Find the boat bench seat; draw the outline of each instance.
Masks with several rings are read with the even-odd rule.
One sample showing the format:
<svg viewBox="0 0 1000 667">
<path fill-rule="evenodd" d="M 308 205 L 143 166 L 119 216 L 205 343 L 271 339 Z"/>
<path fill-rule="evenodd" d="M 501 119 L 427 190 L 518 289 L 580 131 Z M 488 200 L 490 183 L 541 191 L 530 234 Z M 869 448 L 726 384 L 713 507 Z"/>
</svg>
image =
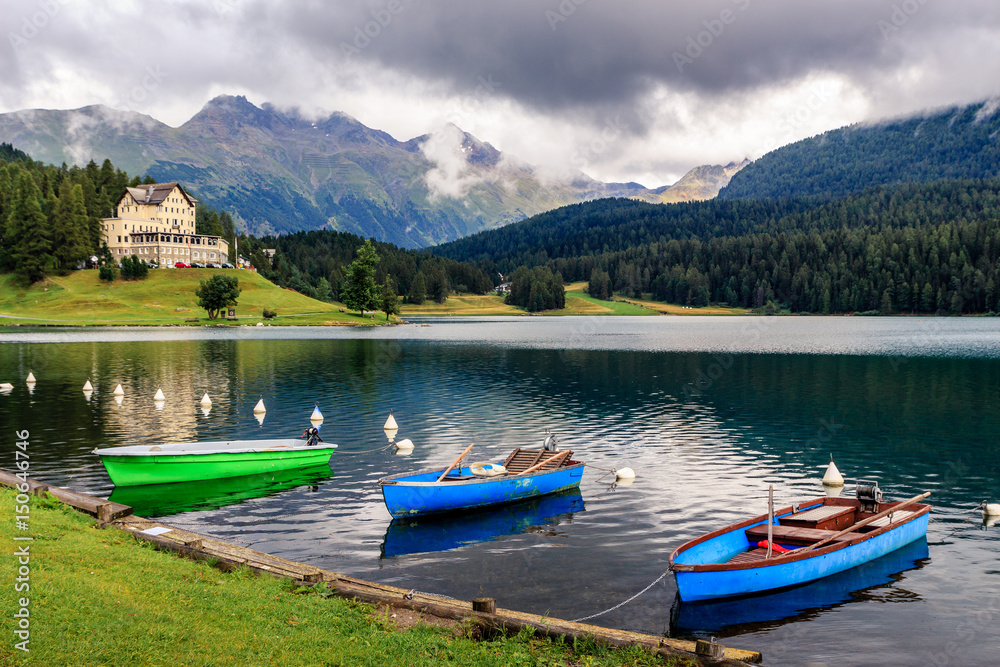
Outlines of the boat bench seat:
<svg viewBox="0 0 1000 667">
<path fill-rule="evenodd" d="M 536 450 L 517 448 L 508 457 L 503 464 L 509 474 L 519 474 L 543 461 L 547 461 L 563 453 L 562 451 L 553 451 L 541 449 Z M 549 470 L 568 465 L 573 453 L 572 450 L 558 461 L 546 463 L 538 470 Z"/>
<path fill-rule="evenodd" d="M 840 531 L 826 530 L 791 526 L 773 525 L 772 530 L 774 542 L 799 546 L 808 546 L 836 534 Z M 765 523 L 748 528 L 745 532 L 748 539 L 751 543 L 767 540 L 769 526 Z M 857 533 L 847 533 L 835 539 L 832 543 L 848 541 L 857 537 Z"/>
</svg>

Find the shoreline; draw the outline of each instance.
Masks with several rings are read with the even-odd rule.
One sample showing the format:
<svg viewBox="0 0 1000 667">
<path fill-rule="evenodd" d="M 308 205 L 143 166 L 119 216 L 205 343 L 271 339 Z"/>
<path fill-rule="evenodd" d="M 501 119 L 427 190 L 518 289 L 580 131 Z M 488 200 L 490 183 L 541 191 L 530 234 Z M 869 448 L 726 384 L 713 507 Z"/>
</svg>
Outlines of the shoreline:
<svg viewBox="0 0 1000 667">
<path fill-rule="evenodd" d="M 38 523 L 39 508 L 56 503 L 94 517 L 101 529 L 112 528 L 159 552 L 163 551 L 204 563 L 225 573 L 253 572 L 258 575 L 267 574 L 289 581 L 298 595 L 317 593 L 324 600 L 331 597 L 343 598 L 354 603 L 368 603 L 384 609 L 417 612 L 422 616 L 432 616 L 444 622 L 455 621 L 469 629 L 476 629 L 473 644 L 481 644 L 496 636 L 513 636 L 530 642 L 542 637 L 554 646 L 576 647 L 578 639 L 625 659 L 624 664 L 633 664 L 634 652 L 640 651 L 652 658 L 668 659 L 667 664 L 704 664 L 737 665 L 762 662 L 762 656 L 758 652 L 727 648 L 718 644 L 666 638 L 557 619 L 498 608 L 492 599 L 482 598 L 468 602 L 367 581 L 273 556 L 231 543 L 170 526 L 160 521 L 134 516 L 130 507 L 16 475 L 0 469 L 0 488 L 16 489 L 28 497 L 29 507 L 35 507 L 32 523 Z M 91 563 L 81 569 L 96 568 L 104 575 L 106 568 Z M 199 567 L 195 564 L 187 566 L 177 559 L 177 567 Z M 35 611 L 34 623 L 43 622 Z M 720 657 L 702 661 L 710 654 Z M 585 648 L 584 654 L 593 652 Z"/>
</svg>

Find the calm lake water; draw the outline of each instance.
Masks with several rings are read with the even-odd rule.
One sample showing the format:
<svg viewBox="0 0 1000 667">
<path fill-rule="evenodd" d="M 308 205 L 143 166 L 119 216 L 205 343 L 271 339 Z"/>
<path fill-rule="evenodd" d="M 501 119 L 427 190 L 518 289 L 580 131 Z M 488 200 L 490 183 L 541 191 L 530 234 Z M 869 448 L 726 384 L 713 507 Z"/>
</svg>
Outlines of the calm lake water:
<svg viewBox="0 0 1000 667">
<path fill-rule="evenodd" d="M 323 438 L 340 445 L 329 469 L 200 485 L 115 491 L 113 498 L 173 524 L 350 575 L 459 598 L 492 595 L 505 607 L 574 620 L 605 610 L 641 591 L 665 571 L 671 551 L 690 538 L 765 509 L 769 483 L 779 504 L 824 495 L 819 480 L 832 452 L 852 491 L 854 479 L 877 479 L 891 500 L 933 491 L 928 539 L 850 573 L 780 594 L 709 605 L 680 604 L 671 575 L 627 605 L 589 622 L 655 634 L 721 637 L 726 645 L 763 651 L 767 665 L 995 664 L 1000 618 L 1000 525 L 984 526 L 974 507 L 985 498 L 1000 501 L 1000 318 L 650 318 L 515 318 L 431 320 L 378 330 L 301 328 L 52 330 L 0 327 L 0 382 L 14 382 L 14 391 L 0 395 L 1 467 L 13 468 L 13 429 L 31 431 L 33 477 L 101 496 L 114 490 L 92 448 L 196 440 L 295 437 L 317 404 L 326 417 Z M 516 446 L 539 446 L 547 428 L 586 462 L 602 468 L 631 466 L 639 475 L 632 485 L 614 487 L 599 468 L 587 471 L 580 492 L 440 521 L 392 522 L 373 483 L 386 474 L 449 463 L 471 441 L 474 460 L 503 456 Z M 390 409 L 415 448 L 408 457 L 393 454 L 381 429 Z M 251 414 L 260 396 L 268 408 L 262 425 Z M 206 391 L 215 403 L 207 416 L 197 402 Z M 161 410 L 151 400 L 159 385 L 168 398 Z M 111 393 L 119 381 L 127 393 L 119 406 Z M 88 400 L 80 389 L 88 377 L 97 389 Z M 29 369 L 39 378 L 32 392 L 23 383 Z"/>
</svg>

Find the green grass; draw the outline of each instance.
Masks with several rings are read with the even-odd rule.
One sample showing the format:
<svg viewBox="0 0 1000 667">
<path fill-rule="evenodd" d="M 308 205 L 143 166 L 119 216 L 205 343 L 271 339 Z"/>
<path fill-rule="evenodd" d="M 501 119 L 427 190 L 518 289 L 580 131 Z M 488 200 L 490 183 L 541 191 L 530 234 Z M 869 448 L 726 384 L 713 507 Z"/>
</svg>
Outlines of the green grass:
<svg viewBox="0 0 1000 667">
<path fill-rule="evenodd" d="M 228 324 L 226 319 L 208 320 L 206 311 L 198 307 L 194 292 L 201 281 L 219 273 L 237 275 L 242 290 L 236 309 L 239 324 L 257 324 L 265 307 L 279 314 L 272 324 L 298 325 L 307 324 L 369 324 L 384 321 L 384 314 L 374 320 L 355 313 L 341 312 L 342 305 L 321 302 L 290 290 L 280 288 L 251 271 L 228 269 L 153 269 L 146 279 L 138 281 L 117 280 L 112 283 L 99 281 L 96 270 L 74 271 L 65 276 L 57 276 L 28 287 L 19 284 L 11 274 L 0 275 L 0 324 L 129 325 L 169 325 Z"/>
<path fill-rule="evenodd" d="M 326 597 L 269 576 L 256 576 L 246 570 L 225 574 L 206 565 L 154 550 L 118 529 L 98 530 L 92 520 L 53 500 L 31 498 L 29 532 L 16 531 L 10 514 L 0 525 L 0 539 L 8 547 L 0 560 L 9 575 L 1 596 L 4 641 L 0 643 L 0 663 L 22 665 L 344 665 L 475 665 L 505 667 L 525 665 L 629 665 L 694 664 L 686 661 L 665 662 L 640 649 L 616 650 L 583 642 L 574 647 L 524 634 L 492 640 L 476 640 L 452 629 L 419 624 L 405 631 L 399 629 L 386 611 L 334 597 Z M 15 593 L 13 587 L 16 558 L 12 555 L 14 533 L 35 537 L 30 544 L 30 591 Z M 30 598 L 30 651 L 27 655 L 14 648 L 12 615 L 17 609 L 16 596 Z M 0 488 L 0 504 L 13 509 L 15 493 Z"/>
</svg>

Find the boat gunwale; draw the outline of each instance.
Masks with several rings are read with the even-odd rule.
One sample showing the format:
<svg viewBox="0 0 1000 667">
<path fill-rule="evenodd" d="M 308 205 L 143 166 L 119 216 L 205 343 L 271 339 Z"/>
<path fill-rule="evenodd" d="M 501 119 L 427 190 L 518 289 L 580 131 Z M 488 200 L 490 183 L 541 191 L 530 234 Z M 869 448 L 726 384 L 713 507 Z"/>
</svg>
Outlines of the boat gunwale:
<svg viewBox="0 0 1000 667">
<path fill-rule="evenodd" d="M 319 445 L 309 445 L 305 440 L 290 438 L 252 441 L 220 441 L 180 443 L 170 443 L 162 445 L 133 445 L 96 449 L 92 452 L 100 457 L 141 458 L 219 455 L 223 454 L 280 453 L 293 453 L 305 451 L 332 451 L 339 447 L 335 443 L 323 443 Z M 201 446 L 212 445 L 218 443 L 260 443 L 256 446 L 224 447 L 210 449 L 181 449 L 186 446 Z M 270 444 L 263 447 L 263 443 L 285 443 L 283 444 Z M 154 451 L 151 447 L 161 447 Z"/>
<path fill-rule="evenodd" d="M 584 461 L 577 461 L 568 465 L 547 469 L 542 469 L 528 474 L 518 473 L 509 473 L 498 475 L 471 479 L 448 481 L 418 481 L 408 482 L 399 480 L 403 478 L 434 473 L 440 474 L 445 468 L 432 468 L 402 473 L 384 477 L 379 480 L 379 484 L 406 487 L 452 487 L 523 479 L 576 469 L 586 465 Z"/>
<path fill-rule="evenodd" d="M 768 515 L 764 514 L 716 530 L 689 541 L 676 548 L 669 557 L 669 569 L 675 572 L 722 572 L 755 569 L 785 564 L 832 553 L 845 548 L 857 545 L 886 533 L 929 513 L 932 507 L 927 504 L 913 504 L 913 512 L 900 520 L 889 523 L 869 533 L 858 533 L 858 538 L 842 542 L 833 542 L 819 549 L 810 549 L 802 547 L 785 554 L 776 555 L 769 559 L 737 563 L 676 563 L 675 559 L 679 554 L 716 537 L 768 521 Z M 828 503 L 826 497 L 799 503 L 800 512 L 818 505 L 836 505 L 845 503 Z M 790 515 L 794 509 L 790 506 L 775 511 L 775 517 Z M 904 501 L 894 501 L 882 505 L 895 505 Z"/>
</svg>

